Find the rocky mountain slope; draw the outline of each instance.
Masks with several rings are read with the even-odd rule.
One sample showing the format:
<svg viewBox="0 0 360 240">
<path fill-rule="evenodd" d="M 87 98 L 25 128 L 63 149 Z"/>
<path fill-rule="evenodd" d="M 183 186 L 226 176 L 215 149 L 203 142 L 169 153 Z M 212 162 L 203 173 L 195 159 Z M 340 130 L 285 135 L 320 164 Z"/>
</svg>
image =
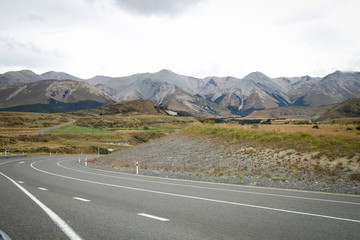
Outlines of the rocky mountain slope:
<svg viewBox="0 0 360 240">
<path fill-rule="evenodd" d="M 344 118 L 351 118 L 360 117 L 360 98 L 353 98 L 335 106 L 330 109 L 319 117 L 317 120 L 322 121 L 331 119 Z"/>
<path fill-rule="evenodd" d="M 314 106 L 327 105 L 336 103 L 340 103 L 346 100 L 353 98 L 360 97 L 360 72 L 350 73 L 337 71 L 333 73 L 326 76 L 322 79 L 314 84 L 311 88 L 303 97 L 303 104 L 305 105 Z"/>
<path fill-rule="evenodd" d="M 190 77 L 179 75 L 167 70 L 163 70 L 157 73 L 150 73 L 138 74 L 126 77 L 112 78 L 94 78 L 87 81 L 92 84 L 115 98 L 119 101 L 139 99 L 149 99 L 165 107 L 185 115 L 192 115 L 200 117 L 209 117 L 229 115 L 230 111 L 224 107 L 206 100 L 198 96 L 195 96 L 198 79 Z"/>
<path fill-rule="evenodd" d="M 34 82 L 49 78 L 58 80 L 67 79 L 87 82 L 112 97 L 117 101 L 141 99 L 149 99 L 156 103 L 175 111 L 200 117 L 211 117 L 228 116 L 232 114 L 246 116 L 255 110 L 268 109 L 289 106 L 309 106 L 313 107 L 339 103 L 351 98 L 360 97 L 360 72 L 343 72 L 337 71 L 322 78 L 314 78 L 309 76 L 270 78 L 260 72 L 253 72 L 241 79 L 234 77 L 209 77 L 201 79 L 177 74 L 168 70 L 163 70 L 153 73 L 144 73 L 123 77 L 96 76 L 86 80 L 61 72 L 49 72 L 39 75 L 27 70 L 16 72 L 9 72 L 0 75 L 0 86 L 16 85 Z"/>
<path fill-rule="evenodd" d="M 246 115 L 257 109 L 265 109 L 288 106 L 317 106 L 328 105 L 341 102 L 348 99 L 356 97 L 360 97 L 360 73 L 350 73 L 337 71 L 322 78 L 313 78 L 308 76 L 288 78 L 284 77 L 280 78 L 270 78 L 262 73 L 258 72 L 251 73 L 242 79 L 231 77 L 209 77 L 201 79 L 180 75 L 167 70 L 163 70 L 155 73 L 147 73 L 118 78 L 92 79 L 89 82 L 119 100 L 145 98 L 150 99 L 159 104 L 164 104 L 164 99 L 170 95 L 174 95 L 176 86 L 189 94 L 219 105 L 229 110 L 234 114 Z M 202 108 L 199 99 L 193 99 L 193 104 L 196 104 L 198 109 Z M 199 111 L 194 113 L 194 108 L 192 114 L 199 114 Z M 210 114 L 215 114 L 208 111 L 206 112 Z"/>
<path fill-rule="evenodd" d="M 97 107 L 106 103 L 114 102 L 114 99 L 92 85 L 82 82 L 70 80 L 44 80 L 26 84 L 9 86 L 0 88 L 0 108 L 3 110 L 33 111 L 35 112 L 62 111 L 62 109 L 65 111 L 74 110 L 91 107 Z"/>
</svg>

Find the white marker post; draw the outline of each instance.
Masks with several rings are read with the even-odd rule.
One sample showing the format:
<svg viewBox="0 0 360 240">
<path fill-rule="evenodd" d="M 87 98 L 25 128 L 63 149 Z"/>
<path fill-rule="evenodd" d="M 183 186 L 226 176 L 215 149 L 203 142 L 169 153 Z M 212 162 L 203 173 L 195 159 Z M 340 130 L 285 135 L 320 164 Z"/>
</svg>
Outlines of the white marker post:
<svg viewBox="0 0 360 240">
<path fill-rule="evenodd" d="M 4 149 L 5 156 L 7 156 L 7 148 Z"/>
<path fill-rule="evenodd" d="M 87 167 L 87 155 L 85 158 L 85 167 Z"/>
<path fill-rule="evenodd" d="M 80 165 L 81 159 L 79 155 L 78 162 Z"/>
<path fill-rule="evenodd" d="M 136 162 L 136 173 L 137 175 L 139 171 L 138 166 L 138 162 Z"/>
</svg>

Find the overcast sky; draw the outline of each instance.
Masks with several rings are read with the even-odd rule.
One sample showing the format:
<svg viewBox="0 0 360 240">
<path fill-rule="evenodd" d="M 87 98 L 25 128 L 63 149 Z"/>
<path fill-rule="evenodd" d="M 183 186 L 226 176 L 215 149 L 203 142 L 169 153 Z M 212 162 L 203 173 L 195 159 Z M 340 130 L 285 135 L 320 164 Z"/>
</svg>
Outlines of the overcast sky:
<svg viewBox="0 0 360 240">
<path fill-rule="evenodd" d="M 262 72 L 270 77 L 311 75 L 312 76 L 324 76 L 337 70 L 348 71 L 360 71 L 360 0 L 355 0 L 0 0 L 0 73 L 15 70 L 30 69 L 39 74 L 48 71 L 62 71 L 83 78 L 90 78 L 96 75 L 123 76 L 145 72 L 156 72 L 162 69 L 168 69 L 180 74 L 198 77 L 215 76 L 233 76 L 241 78 L 254 71 Z"/>
</svg>

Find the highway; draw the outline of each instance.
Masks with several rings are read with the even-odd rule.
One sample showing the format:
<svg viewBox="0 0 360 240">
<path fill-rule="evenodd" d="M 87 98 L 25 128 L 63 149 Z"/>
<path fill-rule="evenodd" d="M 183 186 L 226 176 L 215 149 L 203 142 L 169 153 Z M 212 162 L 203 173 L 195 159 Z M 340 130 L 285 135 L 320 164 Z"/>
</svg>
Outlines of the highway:
<svg viewBox="0 0 360 240">
<path fill-rule="evenodd" d="M 188 181 L 119 173 L 89 168 L 78 164 L 78 156 L 43 156 L 0 160 L 0 229 L 12 239 L 278 239 L 360 239 L 360 196 L 277 189 Z M 81 156 L 82 163 L 85 157 Z"/>
</svg>

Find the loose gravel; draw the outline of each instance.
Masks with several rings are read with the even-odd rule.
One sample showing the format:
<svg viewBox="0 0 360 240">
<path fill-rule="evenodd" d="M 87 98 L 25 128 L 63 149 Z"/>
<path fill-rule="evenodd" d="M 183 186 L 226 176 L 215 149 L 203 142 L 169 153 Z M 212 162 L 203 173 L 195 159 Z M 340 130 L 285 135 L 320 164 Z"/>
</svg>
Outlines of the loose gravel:
<svg viewBox="0 0 360 240">
<path fill-rule="evenodd" d="M 348 176 L 359 176 L 358 168 L 353 166 L 347 166 L 338 162 L 342 159 L 335 161 L 330 161 L 323 157 L 319 158 L 316 153 L 300 153 L 290 149 L 269 149 L 264 146 L 255 145 L 248 143 L 230 143 L 226 141 L 204 136 L 186 136 L 177 134 L 111 154 L 94 159 L 88 163 L 90 167 L 98 168 L 128 173 L 135 173 L 135 163 L 139 162 L 139 174 L 152 176 L 212 182 L 281 188 L 351 194 L 360 194 L 360 183 Z M 359 165 L 359 157 L 355 155 L 352 164 Z"/>
</svg>

